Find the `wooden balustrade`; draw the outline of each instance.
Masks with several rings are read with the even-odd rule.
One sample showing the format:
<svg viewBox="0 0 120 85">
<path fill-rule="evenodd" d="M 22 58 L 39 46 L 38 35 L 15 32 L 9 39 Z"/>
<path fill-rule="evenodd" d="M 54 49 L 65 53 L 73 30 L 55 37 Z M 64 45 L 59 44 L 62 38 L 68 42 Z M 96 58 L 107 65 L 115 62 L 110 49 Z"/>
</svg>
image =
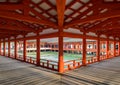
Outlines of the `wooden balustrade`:
<svg viewBox="0 0 120 85">
<path fill-rule="evenodd" d="M 41 59 L 40 62 L 40 66 L 50 69 L 55 70 L 57 71 L 58 69 L 58 62 L 56 61 L 51 60 Z"/>
<path fill-rule="evenodd" d="M 81 66 L 82 64 L 82 59 L 75 59 L 77 60 L 73 60 L 65 61 L 64 64 L 64 71 L 65 71 L 77 68 Z"/>
<path fill-rule="evenodd" d="M 91 64 L 92 63 L 97 62 L 97 57 L 90 57 L 88 58 L 87 59 L 87 64 Z"/>
<path fill-rule="evenodd" d="M 36 64 L 36 58 L 27 56 L 26 61 L 27 62 L 32 64 Z"/>
</svg>

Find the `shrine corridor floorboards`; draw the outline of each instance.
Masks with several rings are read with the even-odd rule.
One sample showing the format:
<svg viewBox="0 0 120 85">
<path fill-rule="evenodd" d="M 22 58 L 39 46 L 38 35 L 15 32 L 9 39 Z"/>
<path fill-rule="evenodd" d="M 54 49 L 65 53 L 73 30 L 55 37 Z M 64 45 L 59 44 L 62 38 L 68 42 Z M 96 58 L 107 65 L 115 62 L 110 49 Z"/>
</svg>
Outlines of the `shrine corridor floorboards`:
<svg viewBox="0 0 120 85">
<path fill-rule="evenodd" d="M 0 85 L 120 85 L 120 57 L 116 57 L 111 59 L 106 60 L 92 64 L 74 70 L 68 71 L 62 74 L 60 74 L 57 72 L 53 71 L 37 66 L 23 62 L 17 60 L 2 56 L 0 56 Z"/>
</svg>

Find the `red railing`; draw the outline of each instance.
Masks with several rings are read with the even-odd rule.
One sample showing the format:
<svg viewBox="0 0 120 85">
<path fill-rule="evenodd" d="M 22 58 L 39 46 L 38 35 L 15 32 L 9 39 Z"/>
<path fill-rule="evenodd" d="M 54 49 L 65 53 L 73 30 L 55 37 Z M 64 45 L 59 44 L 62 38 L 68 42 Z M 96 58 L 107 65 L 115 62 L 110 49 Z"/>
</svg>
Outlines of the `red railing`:
<svg viewBox="0 0 120 85">
<path fill-rule="evenodd" d="M 10 57 L 12 58 L 16 58 L 15 57 L 13 53 L 10 53 Z"/>
<path fill-rule="evenodd" d="M 17 60 L 18 59 L 23 61 L 24 59 L 23 60 L 23 55 L 18 54 L 17 56 Z"/>
<path fill-rule="evenodd" d="M 85 63 L 90 64 L 96 62 L 97 62 L 97 57 L 88 57 L 86 61 L 88 61 Z"/>
<path fill-rule="evenodd" d="M 36 58 L 27 56 L 26 58 L 26 62 L 34 64 L 36 64 Z"/>
<path fill-rule="evenodd" d="M 71 70 L 72 69 L 79 68 L 82 64 L 82 59 L 75 59 L 77 60 L 73 60 L 65 61 L 64 64 L 64 71 Z"/>
<path fill-rule="evenodd" d="M 53 70 L 57 71 L 58 69 L 58 61 L 48 60 L 44 59 L 40 59 L 40 66 Z"/>
<path fill-rule="evenodd" d="M 107 57 L 106 55 L 100 55 L 100 60 L 104 60 L 108 58 Z"/>
</svg>

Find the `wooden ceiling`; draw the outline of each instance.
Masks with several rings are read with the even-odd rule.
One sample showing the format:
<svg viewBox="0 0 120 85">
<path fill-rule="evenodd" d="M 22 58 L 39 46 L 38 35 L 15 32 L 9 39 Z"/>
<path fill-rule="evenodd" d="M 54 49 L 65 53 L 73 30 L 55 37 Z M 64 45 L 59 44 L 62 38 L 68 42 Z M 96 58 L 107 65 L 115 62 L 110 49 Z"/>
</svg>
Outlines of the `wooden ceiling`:
<svg viewBox="0 0 120 85">
<path fill-rule="evenodd" d="M 6 37 L 20 35 L 18 34 L 23 34 L 23 35 L 30 32 L 35 32 L 40 31 L 40 32 L 46 29 L 52 28 L 55 29 L 60 29 L 60 27 L 64 28 L 65 29 L 71 28 L 81 30 L 79 31 L 93 32 L 110 36 L 119 37 L 120 39 L 120 0 L 0 0 L 0 38 Z"/>
</svg>

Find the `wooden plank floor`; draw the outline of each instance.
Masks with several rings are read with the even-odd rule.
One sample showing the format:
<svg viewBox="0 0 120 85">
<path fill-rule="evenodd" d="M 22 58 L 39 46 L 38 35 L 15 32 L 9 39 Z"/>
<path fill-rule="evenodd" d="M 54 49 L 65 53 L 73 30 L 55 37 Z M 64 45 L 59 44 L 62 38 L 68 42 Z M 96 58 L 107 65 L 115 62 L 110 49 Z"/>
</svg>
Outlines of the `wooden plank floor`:
<svg viewBox="0 0 120 85">
<path fill-rule="evenodd" d="M 22 62 L 12 59 L 6 57 L 0 56 L 0 85 L 120 85 L 120 57 L 113 58 L 108 60 L 102 61 L 101 62 L 92 64 L 85 67 L 82 67 L 78 69 L 73 70 L 66 72 L 65 73 L 61 75 L 56 72 L 48 70 L 44 68 L 38 67 L 37 66 Z"/>
</svg>

